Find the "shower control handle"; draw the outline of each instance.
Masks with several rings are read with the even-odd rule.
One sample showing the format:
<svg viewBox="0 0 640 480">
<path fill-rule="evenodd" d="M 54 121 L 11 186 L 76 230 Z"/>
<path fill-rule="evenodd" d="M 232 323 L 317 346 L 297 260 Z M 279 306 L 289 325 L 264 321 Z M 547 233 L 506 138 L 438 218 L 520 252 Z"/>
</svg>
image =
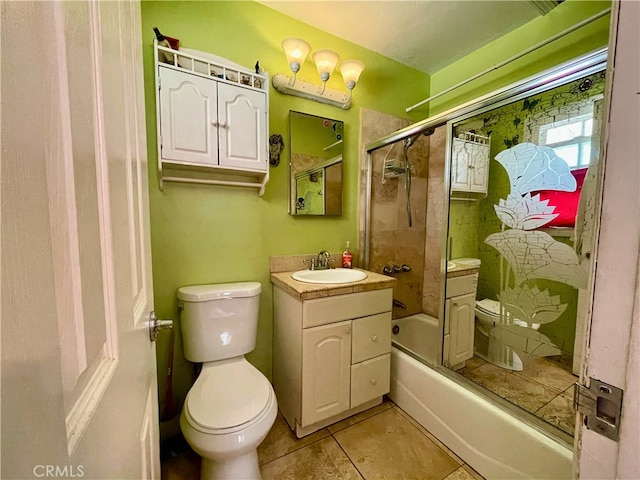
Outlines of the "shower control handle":
<svg viewBox="0 0 640 480">
<path fill-rule="evenodd" d="M 392 270 L 393 273 L 398 273 L 402 271 L 401 267 L 397 265 L 393 265 Z"/>
<path fill-rule="evenodd" d="M 392 273 L 392 268 L 387 265 L 385 265 L 384 267 L 383 265 L 382 272 L 383 274 L 388 275 Z"/>
<path fill-rule="evenodd" d="M 409 265 L 405 264 L 404 263 L 401 267 L 401 268 L 403 272 L 407 272 L 411 271 L 411 267 Z"/>
</svg>

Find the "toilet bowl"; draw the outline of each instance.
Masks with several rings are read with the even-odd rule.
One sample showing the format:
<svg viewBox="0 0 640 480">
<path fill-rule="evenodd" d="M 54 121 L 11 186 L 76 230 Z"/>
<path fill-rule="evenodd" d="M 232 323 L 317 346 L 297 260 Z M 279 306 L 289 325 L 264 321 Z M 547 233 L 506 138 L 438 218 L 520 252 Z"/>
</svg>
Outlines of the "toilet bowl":
<svg viewBox="0 0 640 480">
<path fill-rule="evenodd" d="M 245 359 L 244 355 L 255 348 L 259 298 L 261 286 L 254 281 L 234 284 L 224 284 L 183 287 L 177 291 L 182 307 L 181 316 L 185 357 L 192 362 L 203 362 L 202 370 L 186 397 L 180 419 L 180 426 L 186 440 L 195 452 L 202 457 L 201 480 L 228 479 L 261 479 L 256 449 L 267 435 L 275 420 L 277 413 L 277 400 L 273 389 L 266 377 Z"/>
<path fill-rule="evenodd" d="M 506 369 L 518 371 L 523 370 L 523 364 L 521 359 L 514 349 L 510 346 L 502 342 L 491 333 L 492 329 L 499 325 L 508 325 L 515 324 L 524 327 L 538 330 L 541 324 L 534 324 L 530 325 L 514 317 L 510 314 L 505 312 L 505 315 L 501 321 L 500 314 L 500 304 L 497 300 L 485 299 L 476 301 L 475 314 L 476 319 L 474 341 L 474 355 L 475 355 L 491 363 Z"/>
</svg>

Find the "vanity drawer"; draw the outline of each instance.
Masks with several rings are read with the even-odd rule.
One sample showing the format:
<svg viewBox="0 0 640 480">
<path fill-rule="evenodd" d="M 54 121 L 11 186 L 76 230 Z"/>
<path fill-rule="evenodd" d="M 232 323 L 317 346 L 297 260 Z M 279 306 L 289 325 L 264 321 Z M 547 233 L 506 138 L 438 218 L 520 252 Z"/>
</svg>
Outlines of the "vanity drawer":
<svg viewBox="0 0 640 480">
<path fill-rule="evenodd" d="M 478 279 L 478 275 L 476 272 L 475 274 L 449 278 L 446 281 L 446 298 L 449 298 L 471 293 L 476 293 Z"/>
<path fill-rule="evenodd" d="M 390 388 L 390 353 L 351 366 L 351 408 L 381 396 L 389 392 Z"/>
<path fill-rule="evenodd" d="M 383 313 L 363 318 L 358 318 L 352 322 L 352 365 L 374 357 L 390 352 L 391 344 L 390 333 L 391 335 L 391 312 Z"/>
<path fill-rule="evenodd" d="M 311 327 L 355 318 L 367 316 L 390 311 L 392 303 L 392 288 L 387 289 L 362 292 L 305 300 L 302 307 L 303 313 L 303 328 Z"/>
</svg>

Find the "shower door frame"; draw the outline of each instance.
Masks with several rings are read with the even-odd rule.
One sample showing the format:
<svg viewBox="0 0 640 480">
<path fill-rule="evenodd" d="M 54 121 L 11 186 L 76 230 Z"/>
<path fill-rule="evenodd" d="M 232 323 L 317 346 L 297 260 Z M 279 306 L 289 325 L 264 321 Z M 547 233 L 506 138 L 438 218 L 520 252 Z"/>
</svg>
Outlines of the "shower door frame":
<svg viewBox="0 0 640 480">
<path fill-rule="evenodd" d="M 373 169 L 373 152 L 409 137 L 434 128 L 446 127 L 446 134 L 444 180 L 444 192 L 450 192 L 451 151 L 453 124 L 483 113 L 563 85 L 584 77 L 607 69 L 607 58 L 608 48 L 605 47 L 592 52 L 465 103 L 459 106 L 401 129 L 365 146 L 365 163 L 364 167 L 366 195 L 363 224 L 364 228 L 363 244 L 359 249 L 361 253 L 360 264 L 369 269 L 370 257 L 371 218 L 371 200 Z M 442 363 L 443 342 L 439 341 L 435 364 L 430 364 L 410 350 L 400 346 L 400 350 L 422 363 L 488 400 L 517 415 L 523 422 L 562 443 L 568 448 L 572 448 L 572 437 L 499 396 L 470 381 L 446 367 Z M 444 291 L 440 297 L 438 320 L 442 338 L 444 327 L 444 316 L 445 296 Z M 446 280 L 446 254 L 441 256 L 440 277 L 443 290 Z M 441 252 L 447 252 L 447 236 L 443 235 L 441 246 Z M 449 201 L 446 201 L 443 214 L 449 219 Z"/>
</svg>

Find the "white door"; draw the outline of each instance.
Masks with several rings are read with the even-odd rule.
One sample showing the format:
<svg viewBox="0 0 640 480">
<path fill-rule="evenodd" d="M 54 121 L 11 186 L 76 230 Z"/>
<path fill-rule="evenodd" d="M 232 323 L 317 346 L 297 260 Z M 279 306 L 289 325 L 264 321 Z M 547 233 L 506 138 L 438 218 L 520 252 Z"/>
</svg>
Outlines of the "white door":
<svg viewBox="0 0 640 480">
<path fill-rule="evenodd" d="M 139 2 L 1 2 L 2 66 L 1 178 L 2 364 L 2 478 L 28 478 L 159 479 L 157 390 L 155 372 L 155 346 L 149 340 L 147 322 L 152 300 L 140 12 Z"/>
<path fill-rule="evenodd" d="M 220 166 L 224 166 L 248 170 L 267 171 L 266 142 L 266 93 L 221 83 L 218 86 L 218 106 L 220 154 L 219 159 Z"/>
<path fill-rule="evenodd" d="M 159 99 L 161 134 L 161 156 L 164 161 L 210 165 L 218 165 L 218 141 L 217 82 L 184 72 L 161 66 L 158 73 L 159 77 Z"/>
<path fill-rule="evenodd" d="M 302 387 L 302 427 L 307 426 L 343 412 L 350 408 L 351 335 L 351 321 L 345 321 L 303 330 Z"/>
<path fill-rule="evenodd" d="M 640 36 L 638 28 L 640 13 L 640 3 L 632 1 L 613 2 L 608 68 L 607 73 L 609 82 L 606 103 L 603 160 L 605 167 L 599 240 L 597 247 L 594 298 L 590 336 L 586 357 L 586 370 L 581 379 L 581 383 L 588 383 L 585 377 L 591 377 L 623 389 L 624 393 L 619 442 L 615 442 L 583 427 L 579 418 L 576 438 L 575 475 L 582 479 L 640 479 L 640 232 L 640 198 L 637 193 L 640 180 L 640 143 L 638 139 L 640 112 Z"/>
</svg>

